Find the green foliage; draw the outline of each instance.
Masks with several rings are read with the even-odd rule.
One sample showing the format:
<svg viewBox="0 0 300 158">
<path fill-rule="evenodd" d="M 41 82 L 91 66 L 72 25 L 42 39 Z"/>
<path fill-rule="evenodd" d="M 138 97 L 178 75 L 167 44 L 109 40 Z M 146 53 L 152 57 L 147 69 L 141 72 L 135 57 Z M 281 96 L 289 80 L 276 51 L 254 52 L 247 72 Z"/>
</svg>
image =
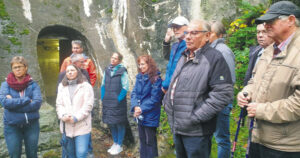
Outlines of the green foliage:
<svg viewBox="0 0 300 158">
<path fill-rule="evenodd" d="M 21 42 L 17 39 L 19 38 L 13 37 L 9 37 L 8 39 L 12 44 L 17 45 L 21 45 Z"/>
<path fill-rule="evenodd" d="M 15 29 L 16 25 L 16 23 L 12 22 L 8 24 L 3 27 L 2 34 L 14 35 L 16 33 Z"/>
<path fill-rule="evenodd" d="M 240 1 L 239 0 L 239 5 L 241 16 L 239 17 L 230 24 L 227 32 L 229 37 L 227 39 L 228 46 L 231 48 L 235 55 L 236 65 L 235 71 L 236 73 L 235 94 L 235 95 L 243 88 L 243 84 L 244 76 L 248 66 L 248 61 L 249 47 L 256 45 L 257 45 L 256 40 L 256 28 L 255 19 L 265 13 L 266 8 L 261 4 L 254 6 L 250 5 L 248 2 Z"/>
<path fill-rule="evenodd" d="M 61 156 L 59 153 L 53 150 L 51 150 L 47 152 L 43 155 L 43 158 L 60 158 Z"/>
<path fill-rule="evenodd" d="M 0 47 L 0 48 L 5 50 L 9 52 L 10 54 L 11 50 L 10 45 L 5 45 L 7 46 Z"/>
<path fill-rule="evenodd" d="M 256 45 L 256 29 L 255 18 L 259 17 L 261 15 L 265 12 L 265 9 L 263 5 L 251 6 L 248 2 L 244 2 L 242 0 L 239 4 L 240 11 L 242 15 L 230 24 L 230 27 L 227 32 L 229 36 L 228 41 L 228 45 L 234 52 L 237 50 L 245 50 L 243 49 L 248 48 L 251 46 Z"/>
<path fill-rule="evenodd" d="M 171 131 L 170 127 L 168 123 L 166 111 L 165 113 L 164 109 L 162 105 L 161 112 L 160 121 L 160 125 L 158 129 L 158 133 L 161 134 L 163 134 L 167 139 L 168 143 L 170 146 L 174 146 L 173 137 L 173 135 Z"/>
<path fill-rule="evenodd" d="M 112 13 L 113 12 L 112 8 L 110 8 L 105 11 L 108 13 Z"/>
<path fill-rule="evenodd" d="M 22 35 L 28 35 L 30 33 L 29 29 L 23 29 L 23 31 L 19 34 Z"/>
<path fill-rule="evenodd" d="M 7 11 L 6 13 L 5 5 L 3 0 L 0 0 L 0 19 L 7 20 L 9 20 L 9 17 Z"/>
<path fill-rule="evenodd" d="M 57 8 L 61 8 L 62 4 L 58 3 L 60 4 L 56 4 L 55 7 Z"/>
</svg>

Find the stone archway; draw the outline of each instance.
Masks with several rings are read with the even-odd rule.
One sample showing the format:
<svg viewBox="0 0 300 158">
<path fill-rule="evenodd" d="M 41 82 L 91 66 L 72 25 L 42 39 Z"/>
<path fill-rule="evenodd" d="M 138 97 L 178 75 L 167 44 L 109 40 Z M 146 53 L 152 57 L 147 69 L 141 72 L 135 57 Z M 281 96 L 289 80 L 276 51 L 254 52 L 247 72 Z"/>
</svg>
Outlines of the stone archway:
<svg viewBox="0 0 300 158">
<path fill-rule="evenodd" d="M 83 41 L 85 48 L 85 53 L 90 56 L 92 56 L 93 49 L 91 47 L 87 38 L 78 31 L 72 28 L 60 25 L 54 25 L 52 26 L 48 26 L 42 29 L 39 33 L 37 41 L 37 50 L 38 60 L 44 84 L 44 90 L 47 102 L 52 105 L 55 105 L 56 92 L 57 86 L 57 82 L 60 66 L 65 58 L 71 55 L 72 51 L 71 50 L 71 40 L 79 40 Z"/>
</svg>

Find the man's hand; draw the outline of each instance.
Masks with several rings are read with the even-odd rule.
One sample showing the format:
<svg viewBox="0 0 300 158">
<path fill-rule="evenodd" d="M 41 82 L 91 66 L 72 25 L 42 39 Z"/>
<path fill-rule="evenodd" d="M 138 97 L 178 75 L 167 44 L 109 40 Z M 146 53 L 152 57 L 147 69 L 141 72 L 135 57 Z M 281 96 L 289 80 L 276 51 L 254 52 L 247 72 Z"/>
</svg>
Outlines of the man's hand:
<svg viewBox="0 0 300 158">
<path fill-rule="evenodd" d="M 12 99 L 12 96 L 10 95 L 6 95 L 7 100 L 8 99 Z"/>
<path fill-rule="evenodd" d="M 256 113 L 256 109 L 258 104 L 256 103 L 249 103 L 247 107 L 248 115 L 248 117 L 255 117 Z"/>
<path fill-rule="evenodd" d="M 166 33 L 164 41 L 167 43 L 169 43 L 173 36 L 174 36 L 174 32 L 173 32 L 172 28 L 168 28 Z"/>
<path fill-rule="evenodd" d="M 245 97 L 243 94 L 243 92 L 239 92 L 237 96 L 238 105 L 242 108 L 245 108 L 243 107 L 248 106 L 248 103 L 251 98 L 249 96 Z"/>
<path fill-rule="evenodd" d="M 161 89 L 164 94 L 168 91 L 166 90 L 162 87 Z"/>
<path fill-rule="evenodd" d="M 139 106 L 135 106 L 134 109 L 134 117 L 138 117 L 142 112 L 141 108 Z"/>
</svg>

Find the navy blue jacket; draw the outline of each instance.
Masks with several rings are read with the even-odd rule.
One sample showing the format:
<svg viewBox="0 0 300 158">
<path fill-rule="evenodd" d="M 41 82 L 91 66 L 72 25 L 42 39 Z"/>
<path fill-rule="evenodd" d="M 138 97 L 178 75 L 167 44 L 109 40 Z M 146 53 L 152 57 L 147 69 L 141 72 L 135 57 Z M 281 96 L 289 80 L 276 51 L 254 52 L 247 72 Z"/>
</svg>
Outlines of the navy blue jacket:
<svg viewBox="0 0 300 158">
<path fill-rule="evenodd" d="M 1 85 L 0 94 L 0 102 L 1 104 L 4 108 L 4 124 L 7 125 L 18 125 L 27 124 L 31 121 L 34 120 L 39 119 L 39 110 L 42 102 L 42 98 L 40 90 L 40 88 L 36 82 L 32 81 L 30 81 L 25 91 L 24 97 L 20 98 L 20 96 L 19 92 L 13 89 L 9 86 L 7 82 L 3 82 Z M 11 95 L 13 97 L 10 99 L 6 98 L 7 95 Z"/>
<path fill-rule="evenodd" d="M 149 79 L 148 74 L 144 74 L 139 73 L 136 77 L 136 82 L 133 90 L 131 94 L 131 112 L 134 112 L 134 107 L 139 105 L 142 111 L 143 120 L 139 120 L 139 124 L 143 126 L 153 127 L 157 127 L 159 126 L 160 114 L 160 103 L 162 95 L 161 87 L 162 85 L 162 80 L 160 76 L 156 79 L 156 81 L 152 84 Z"/>
<path fill-rule="evenodd" d="M 249 55 L 249 59 L 248 68 L 245 75 L 244 82 L 244 86 L 246 86 L 248 82 L 252 77 L 252 72 L 255 66 L 256 62 L 256 61 L 258 58 L 258 54 L 262 49 L 262 47 L 260 46 L 252 46 L 254 47 L 250 47 Z"/>
</svg>

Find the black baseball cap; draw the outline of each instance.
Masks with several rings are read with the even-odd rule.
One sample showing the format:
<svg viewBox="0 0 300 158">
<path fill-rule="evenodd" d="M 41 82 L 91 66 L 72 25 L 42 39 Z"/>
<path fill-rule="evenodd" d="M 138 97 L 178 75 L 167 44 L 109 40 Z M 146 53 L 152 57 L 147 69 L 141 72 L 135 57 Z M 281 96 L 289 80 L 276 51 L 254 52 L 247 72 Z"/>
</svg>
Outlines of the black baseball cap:
<svg viewBox="0 0 300 158">
<path fill-rule="evenodd" d="M 289 1 L 280 1 L 271 5 L 267 12 L 263 15 L 255 20 L 256 25 L 257 24 L 260 24 L 265 22 L 270 21 L 277 18 L 281 15 L 287 15 L 287 16 L 291 15 L 295 15 L 296 18 L 300 18 L 300 8 L 296 5 L 293 3 Z"/>
</svg>

